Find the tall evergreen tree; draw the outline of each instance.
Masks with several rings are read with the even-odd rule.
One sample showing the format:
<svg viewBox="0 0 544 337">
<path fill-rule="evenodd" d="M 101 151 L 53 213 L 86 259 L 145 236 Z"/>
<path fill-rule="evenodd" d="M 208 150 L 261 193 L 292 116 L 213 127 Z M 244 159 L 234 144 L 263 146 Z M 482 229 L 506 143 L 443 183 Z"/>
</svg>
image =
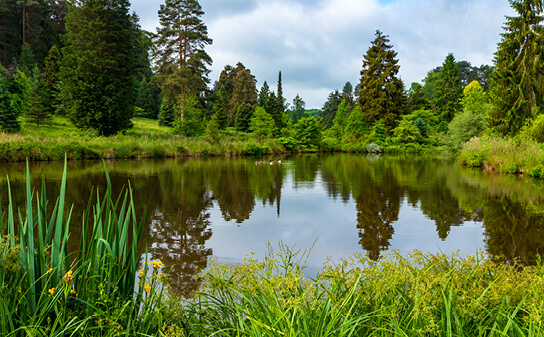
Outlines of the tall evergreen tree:
<svg viewBox="0 0 544 337">
<path fill-rule="evenodd" d="M 95 129 L 99 135 L 112 135 L 132 127 L 131 118 L 133 114 L 133 81 L 132 68 L 133 62 L 132 25 L 128 12 L 129 4 L 128 0 L 82 0 L 72 7 L 66 22 L 66 45 L 63 49 L 63 64 L 61 68 L 61 78 L 63 85 L 61 93 L 63 101 L 67 108 L 71 120 L 78 128 L 89 129 Z"/>
<path fill-rule="evenodd" d="M 327 100 L 324 104 L 322 108 L 317 115 L 319 123 L 325 128 L 329 128 L 333 126 L 334 121 L 339 105 L 343 99 L 341 95 L 338 90 L 334 90 L 336 91 L 330 93 Z"/>
<path fill-rule="evenodd" d="M 494 59 L 495 71 L 492 76 L 491 87 L 491 98 L 494 105 L 491 115 L 490 125 L 502 134 L 516 134 L 527 121 L 534 118 L 541 113 L 544 102 L 544 53 L 543 4 L 542 0 L 510 0 L 511 5 L 516 12 L 518 16 L 508 17 Z"/>
<path fill-rule="evenodd" d="M 283 95 L 282 82 L 282 75 L 280 70 L 278 77 L 277 94 L 278 106 L 280 110 L 280 113 L 283 113 L 285 110 L 284 99 Z"/>
<path fill-rule="evenodd" d="M 204 13 L 201 6 L 197 0 L 166 0 L 159 10 L 160 27 L 158 27 L 154 42 L 156 46 L 154 56 L 162 87 L 166 98 L 173 101 L 178 94 L 182 99 L 187 91 L 199 98 L 206 89 L 209 82 L 208 75 L 210 71 L 208 67 L 213 61 L 204 49 L 206 45 L 212 44 L 212 39 L 208 37 L 207 27 L 200 18 Z"/>
<path fill-rule="evenodd" d="M 459 71 L 453 55 L 450 53 L 446 58 L 442 66 L 434 91 L 436 99 L 435 98 L 436 114 L 441 117 L 442 120 L 448 123 L 452 120 L 456 113 L 460 111 L 461 107 L 460 99 L 462 98 L 463 89 L 459 75 Z"/>
<path fill-rule="evenodd" d="M 11 63 L 12 59 L 18 58 L 21 50 L 22 40 L 22 33 L 20 27 L 20 25 L 16 24 L 19 20 L 20 12 L 15 0 L 9 1 L 0 1 L 0 63 L 7 65 Z"/>
<path fill-rule="evenodd" d="M 360 88 L 358 102 L 361 107 L 367 123 L 372 125 L 381 120 L 386 127 L 388 132 L 396 126 L 401 115 L 405 113 L 406 105 L 406 100 L 403 83 L 397 76 L 400 67 L 396 58 L 397 54 L 389 43 L 388 37 L 378 30 L 375 34 L 376 38 L 364 56 L 363 67 L 361 73 Z"/>
<path fill-rule="evenodd" d="M 4 76 L 0 76 L 0 131 L 5 132 L 15 132 L 20 129 L 20 125 L 17 120 L 18 112 L 15 107 L 11 103 L 11 95 L 6 85 Z"/>
<path fill-rule="evenodd" d="M 262 86 L 258 96 L 258 103 L 261 107 L 265 107 L 266 106 L 270 91 L 269 87 L 266 81 L 264 81 L 263 86 Z"/>
<path fill-rule="evenodd" d="M 226 90 L 224 86 L 221 86 L 217 94 L 213 107 L 213 115 L 217 116 L 217 121 L 220 129 L 223 130 L 228 126 L 228 118 L 226 109 L 228 101 L 228 97 L 226 95 Z"/>
<path fill-rule="evenodd" d="M 249 69 L 244 69 L 239 71 L 234 79 L 232 95 L 231 94 L 229 105 L 231 109 L 229 111 L 229 126 L 236 126 L 236 117 L 238 108 L 241 104 L 246 103 L 252 106 L 257 106 L 257 99 L 256 82 L 255 78 L 251 73 Z"/>
<path fill-rule="evenodd" d="M 297 123 L 299 119 L 303 117 L 305 112 L 305 103 L 298 94 L 297 94 L 295 98 L 293 99 L 293 103 L 290 116 L 292 124 L 296 124 Z"/>
<path fill-rule="evenodd" d="M 352 84 L 348 81 L 349 82 L 346 82 L 343 88 L 342 93 L 343 98 L 350 107 L 350 108 L 353 107 L 354 101 L 353 92 L 353 88 Z"/>
<path fill-rule="evenodd" d="M 423 90 L 423 86 L 417 82 L 413 82 L 409 91 L 410 107 L 412 111 L 421 110 L 428 110 L 432 109 L 431 102 L 429 99 L 425 97 Z"/>
</svg>

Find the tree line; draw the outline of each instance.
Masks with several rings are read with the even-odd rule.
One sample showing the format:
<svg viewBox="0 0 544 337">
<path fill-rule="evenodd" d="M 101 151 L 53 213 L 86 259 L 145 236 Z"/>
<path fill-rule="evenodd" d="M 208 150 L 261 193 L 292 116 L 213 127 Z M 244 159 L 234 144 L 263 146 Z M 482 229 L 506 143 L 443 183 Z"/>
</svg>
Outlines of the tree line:
<svg viewBox="0 0 544 337">
<path fill-rule="evenodd" d="M 456 147 L 482 132 L 501 135 L 515 135 L 523 129 L 535 135 L 543 98 L 542 73 L 542 0 L 511 0 L 517 16 L 507 17 L 492 65 L 473 66 L 467 61 L 456 61 L 453 54 L 448 54 L 442 65 L 429 71 L 422 84 L 413 82 L 407 90 L 399 75 L 399 61 L 388 36 L 379 29 L 364 56 L 359 83 L 354 87 L 348 81 L 341 91 L 333 91 L 315 116 L 307 113 L 304 102 L 298 94 L 290 105 L 283 96 L 281 70 L 274 91 L 265 80 L 259 91 L 255 76 L 241 63 L 225 66 L 217 81 L 210 85 L 209 73 L 212 60 L 205 50 L 213 42 L 202 19 L 204 12 L 197 0 L 165 0 L 158 12 L 160 23 L 155 33 L 143 31 L 136 13 L 129 14 L 129 0 L 3 0 L 0 4 L 0 129 L 6 133 L 20 130 L 20 116 L 39 126 L 54 115 L 68 116 L 75 126 L 98 135 L 108 136 L 130 129 L 134 115 L 157 119 L 159 124 L 171 127 L 173 132 L 189 137 L 204 135 L 213 143 L 229 132 L 250 133 L 258 140 L 273 138 L 288 148 L 339 148 L 345 144 L 416 145 L 420 146 L 445 144 Z"/>
</svg>

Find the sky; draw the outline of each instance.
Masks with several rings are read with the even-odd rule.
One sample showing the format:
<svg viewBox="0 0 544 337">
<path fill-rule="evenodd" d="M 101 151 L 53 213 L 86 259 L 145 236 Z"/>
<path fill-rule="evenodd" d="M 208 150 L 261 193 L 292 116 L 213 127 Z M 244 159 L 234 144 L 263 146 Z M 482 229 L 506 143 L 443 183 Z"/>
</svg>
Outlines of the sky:
<svg viewBox="0 0 544 337">
<path fill-rule="evenodd" d="M 507 0 L 199 0 L 205 14 L 201 18 L 208 27 L 208 34 L 214 43 L 205 48 L 213 61 L 209 77 L 213 85 L 226 65 L 235 65 L 239 62 L 243 63 L 257 79 L 257 90 L 266 80 L 271 90 L 276 91 L 279 74 L 281 70 L 283 95 L 288 103 L 298 94 L 306 104 L 307 109 L 322 107 L 330 93 L 337 89 L 341 91 L 348 80 L 354 87 L 359 81 L 363 58 L 375 37 L 376 29 L 388 35 L 400 65 L 399 75 L 408 89 L 413 81 L 421 83 L 428 71 L 442 64 L 448 54 L 452 53 L 457 61 L 468 61 L 474 66 L 485 64 L 492 65 L 493 55 L 499 42 L 506 16 L 514 14 Z M 138 14 L 143 29 L 154 32 L 159 24 L 157 12 L 163 0 L 132 0 L 132 10 Z"/>
</svg>

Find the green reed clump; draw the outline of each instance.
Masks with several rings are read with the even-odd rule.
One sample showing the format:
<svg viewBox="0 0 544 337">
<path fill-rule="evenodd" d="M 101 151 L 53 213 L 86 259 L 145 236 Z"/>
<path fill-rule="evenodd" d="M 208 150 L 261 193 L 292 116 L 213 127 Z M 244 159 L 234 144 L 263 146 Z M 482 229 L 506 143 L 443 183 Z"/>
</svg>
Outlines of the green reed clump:
<svg viewBox="0 0 544 337">
<path fill-rule="evenodd" d="M 96 190 L 96 199 L 91 195 L 87 208 L 83 213 L 82 232 L 78 251 L 69 252 L 70 228 L 72 210 L 65 207 L 66 175 L 66 161 L 59 196 L 54 206 L 46 200 L 45 183 L 42 183 L 41 192 L 36 192 L 30 187 L 29 168 L 27 161 L 26 204 L 22 211 L 13 205 L 8 181 L 8 209 L 4 212 L 0 208 L 0 226 L 4 235 L 0 243 L 0 336 L 13 336 L 40 335 L 47 336 L 71 334 L 78 335 L 111 335 L 143 333 L 155 333 L 163 324 L 162 311 L 156 309 L 162 301 L 164 284 L 155 267 L 149 278 L 141 275 L 139 284 L 136 277 L 139 260 L 138 249 L 143 227 L 143 221 L 137 221 L 130 188 L 116 200 L 112 199 L 111 184 L 106 170 L 107 188 L 103 196 Z"/>
<path fill-rule="evenodd" d="M 538 336 L 544 334 L 544 267 L 540 265 L 533 267 L 510 266 L 483 259 L 481 254 L 470 256 L 414 253 L 406 256 L 394 253 L 376 262 L 363 255 L 357 254 L 336 264 L 327 262 L 315 278 L 309 278 L 303 274 L 306 252 L 297 251 L 280 244 L 280 250 L 276 255 L 271 249 L 261 262 L 249 256 L 239 265 L 213 264 L 202 276 L 202 289 L 186 306 L 188 325 L 185 330 L 195 336 L 449 336 Z"/>
</svg>

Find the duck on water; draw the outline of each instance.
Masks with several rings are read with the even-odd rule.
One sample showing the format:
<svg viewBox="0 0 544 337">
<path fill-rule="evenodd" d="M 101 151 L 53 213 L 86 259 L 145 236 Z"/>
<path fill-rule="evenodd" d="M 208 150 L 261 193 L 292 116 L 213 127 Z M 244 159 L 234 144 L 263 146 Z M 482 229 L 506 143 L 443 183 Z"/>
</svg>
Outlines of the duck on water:
<svg viewBox="0 0 544 337">
<path fill-rule="evenodd" d="M 267 165 L 265 164 L 274 165 L 280 164 L 282 163 L 281 159 L 279 159 L 276 161 L 269 160 L 269 162 L 263 161 L 256 161 L 255 164 L 258 165 Z"/>
</svg>

